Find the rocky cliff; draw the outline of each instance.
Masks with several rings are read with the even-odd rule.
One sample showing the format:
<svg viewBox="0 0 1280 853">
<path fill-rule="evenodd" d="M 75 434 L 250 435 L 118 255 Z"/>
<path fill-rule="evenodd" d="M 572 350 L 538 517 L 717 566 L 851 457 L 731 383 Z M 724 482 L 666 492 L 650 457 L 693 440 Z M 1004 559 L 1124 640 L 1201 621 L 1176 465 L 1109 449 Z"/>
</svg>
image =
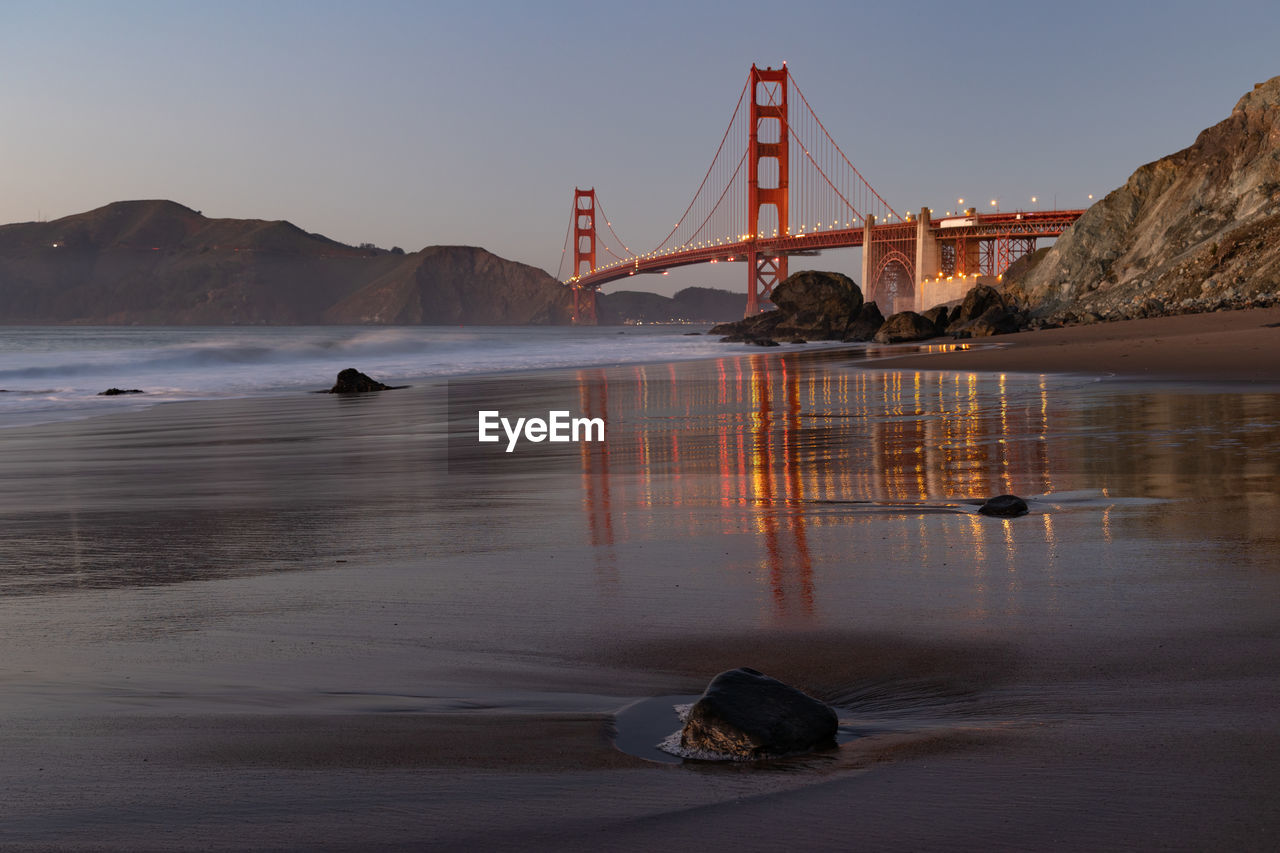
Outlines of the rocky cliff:
<svg viewBox="0 0 1280 853">
<path fill-rule="evenodd" d="M 0 323 L 283 324 L 318 323 L 473 324 L 567 323 L 571 294 L 546 272 L 470 247 L 431 247 L 415 253 L 345 245 L 281 221 L 211 219 L 172 201 L 124 201 L 53 221 L 0 226 Z"/>
<path fill-rule="evenodd" d="M 1280 301 L 1280 76 L 1256 86 L 1237 103 L 1229 118 L 1202 132 L 1192 146 L 1137 169 L 1126 183 L 1089 209 L 1047 252 L 1007 272 L 1004 288 L 1039 317 L 1057 320 L 1112 319 L 1214 310 Z"/>
</svg>

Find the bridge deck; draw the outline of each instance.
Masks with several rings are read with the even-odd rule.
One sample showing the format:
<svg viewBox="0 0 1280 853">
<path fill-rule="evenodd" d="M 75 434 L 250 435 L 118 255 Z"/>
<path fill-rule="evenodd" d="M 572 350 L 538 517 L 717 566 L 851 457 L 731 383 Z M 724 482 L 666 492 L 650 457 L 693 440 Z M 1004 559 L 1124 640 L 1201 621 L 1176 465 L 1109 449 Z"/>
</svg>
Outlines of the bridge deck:
<svg viewBox="0 0 1280 853">
<path fill-rule="evenodd" d="M 745 262 L 751 249 L 762 255 L 797 255 L 814 254 L 823 250 L 863 246 L 867 229 L 859 228 L 835 229 L 714 245 L 682 248 L 662 253 L 651 253 L 597 268 L 587 275 L 569 279 L 566 283 L 578 288 L 597 288 L 612 281 L 639 274 L 656 273 L 693 264 L 719 262 Z M 931 219 L 929 225 L 935 239 L 943 241 L 961 239 L 993 240 L 1014 237 L 1057 237 L 1082 214 L 1083 210 L 1044 211 L 982 214 Z M 904 226 L 915 229 L 919 226 L 915 220 L 904 222 L 878 224 L 871 227 L 871 239 L 875 241 L 878 235 L 901 237 Z"/>
</svg>

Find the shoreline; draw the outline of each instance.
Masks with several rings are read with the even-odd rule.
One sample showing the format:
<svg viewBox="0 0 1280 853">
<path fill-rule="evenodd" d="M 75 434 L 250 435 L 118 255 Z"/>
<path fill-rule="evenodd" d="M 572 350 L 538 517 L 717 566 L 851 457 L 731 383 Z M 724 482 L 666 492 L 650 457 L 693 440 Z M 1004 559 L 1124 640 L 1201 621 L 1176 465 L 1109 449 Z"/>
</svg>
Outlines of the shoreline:
<svg viewBox="0 0 1280 853">
<path fill-rule="evenodd" d="M 13 792 L 0 838 L 4 849 L 657 849 L 678 838 L 706 849 L 1120 849 L 1263 849 L 1280 823 L 1274 796 L 1280 735 L 1268 712 L 1280 698 L 1268 664 L 1277 650 L 1274 514 L 1280 503 L 1280 397 L 1192 388 L 939 375 L 956 355 L 1008 357 L 1006 349 L 861 359 L 840 347 L 776 349 L 644 366 L 582 368 L 494 375 L 500 401 L 607 408 L 612 420 L 607 448 L 447 461 L 443 431 L 450 403 L 438 387 L 336 399 L 328 395 L 212 401 L 0 434 L 9 482 L 0 639 L 6 646 L 0 780 Z M 620 750 L 621 711 L 637 702 L 698 693 L 718 670 L 750 665 L 829 701 L 853 737 L 837 750 L 770 765 L 662 764 Z M 968 499 L 1006 491 L 1028 496 L 1033 512 L 1017 520 L 982 518 Z"/>
<path fill-rule="evenodd" d="M 577 365 L 542 366 L 432 375 L 411 382 L 404 390 L 437 387 L 456 381 L 484 381 L 505 377 L 549 378 L 577 371 L 687 364 L 706 364 L 725 359 L 752 359 L 761 357 L 842 358 L 858 354 L 848 365 L 860 370 L 960 372 L 982 374 L 1062 374 L 1091 375 L 1107 379 L 1262 384 L 1280 384 L 1280 308 L 1274 307 L 1107 322 L 970 339 L 935 338 L 912 343 L 887 345 L 817 341 L 791 347 L 730 352 L 680 359 L 661 359 Z M 168 404 L 229 403 L 256 400 L 288 400 L 298 396 L 324 393 L 331 380 L 318 376 L 315 383 L 294 388 L 220 396 L 151 400 L 140 394 L 111 411 L 64 414 L 0 425 L 0 430 L 36 428 L 151 410 Z M 375 380 L 401 383 L 405 377 L 375 375 Z"/>
<path fill-rule="evenodd" d="M 975 349 L 887 357 L 879 363 L 885 368 L 991 373 L 1089 374 L 1128 380 L 1134 379 L 1262 383 L 1280 383 L 1280 306 L 1232 311 L 1119 321 L 1023 332 L 950 342 L 955 344 L 978 343 L 986 345 Z M 932 339 L 921 344 L 938 343 L 943 339 Z"/>
</svg>

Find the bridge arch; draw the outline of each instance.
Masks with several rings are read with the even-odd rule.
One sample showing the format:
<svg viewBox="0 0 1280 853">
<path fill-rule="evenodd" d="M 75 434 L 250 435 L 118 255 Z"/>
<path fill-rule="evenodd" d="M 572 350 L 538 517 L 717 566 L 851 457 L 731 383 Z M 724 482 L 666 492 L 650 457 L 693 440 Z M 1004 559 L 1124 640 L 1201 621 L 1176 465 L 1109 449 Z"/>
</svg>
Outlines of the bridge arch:
<svg viewBox="0 0 1280 853">
<path fill-rule="evenodd" d="M 881 256 L 876 263 L 866 298 L 870 301 L 875 301 L 885 316 L 905 310 L 910 310 L 914 305 L 915 290 L 914 277 L 914 259 L 895 249 L 890 249 Z"/>
</svg>

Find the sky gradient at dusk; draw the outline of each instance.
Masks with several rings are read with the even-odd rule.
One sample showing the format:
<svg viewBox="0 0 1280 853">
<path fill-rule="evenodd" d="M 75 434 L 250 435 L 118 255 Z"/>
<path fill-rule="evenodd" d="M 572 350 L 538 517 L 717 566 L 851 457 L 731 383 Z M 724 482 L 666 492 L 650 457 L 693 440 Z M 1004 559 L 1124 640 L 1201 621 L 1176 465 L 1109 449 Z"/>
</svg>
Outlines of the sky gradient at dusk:
<svg viewBox="0 0 1280 853">
<path fill-rule="evenodd" d="M 634 248 L 657 245 L 688 202 L 711 159 L 751 65 L 788 65 L 812 106 L 857 168 L 898 209 L 948 208 L 960 197 L 1013 208 L 1080 207 L 1118 185 L 1139 165 L 1189 145 L 1200 130 L 1226 117 L 1236 100 L 1256 83 L 1280 73 L 1280 12 L 1273 2 L 1181 3 L 741 3 L 229 2 L 5 2 L 0 5 L 0 223 L 56 218 L 124 199 L 169 198 L 217 217 L 283 219 L 339 240 L 415 250 L 434 244 L 466 243 L 557 272 L 574 186 L 596 187 L 619 234 Z M 647 277 L 630 285 L 665 292 L 690 283 L 740 286 L 696 267 L 665 279 Z"/>
</svg>

